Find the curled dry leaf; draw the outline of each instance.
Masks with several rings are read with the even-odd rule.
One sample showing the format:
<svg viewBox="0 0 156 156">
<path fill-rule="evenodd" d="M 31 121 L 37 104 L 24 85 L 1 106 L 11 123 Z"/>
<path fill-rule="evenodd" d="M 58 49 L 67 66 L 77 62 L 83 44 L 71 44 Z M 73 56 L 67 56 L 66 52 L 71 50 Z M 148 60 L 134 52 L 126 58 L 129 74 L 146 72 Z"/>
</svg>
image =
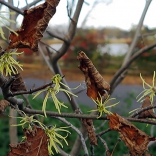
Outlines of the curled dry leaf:
<svg viewBox="0 0 156 156">
<path fill-rule="evenodd" d="M 6 100 L 0 100 L 0 114 L 4 112 L 6 108 L 9 104 L 10 103 Z"/>
<path fill-rule="evenodd" d="M 106 117 L 111 121 L 109 121 L 109 125 L 110 129 L 114 130 L 119 132 L 120 136 L 120 137 L 129 149 L 130 153 L 130 156 L 141 156 L 145 154 L 148 149 L 148 147 L 147 146 L 150 141 L 152 141 L 156 140 L 156 138 L 155 137 L 151 137 L 149 136 L 145 133 L 140 130 L 128 121 L 117 114 L 113 114 Z"/>
<path fill-rule="evenodd" d="M 19 143 L 16 145 L 10 145 L 10 151 L 7 156 L 49 156 L 48 151 L 48 138 L 43 129 L 36 127 L 35 126 L 32 130 L 28 129 L 24 129 L 25 137 L 26 137 L 26 141 L 21 143 Z"/>
<path fill-rule="evenodd" d="M 78 54 L 77 58 L 80 62 L 79 69 L 80 67 L 80 70 L 84 73 L 85 77 L 85 81 L 87 86 L 87 95 L 95 100 L 97 100 L 98 97 L 99 99 L 99 93 L 102 97 L 104 95 L 108 96 L 107 95 L 105 91 L 109 92 L 108 91 L 110 90 L 110 86 L 104 79 L 97 70 L 90 59 L 89 59 L 83 51 L 80 51 Z"/>
<path fill-rule="evenodd" d="M 90 119 L 82 119 L 83 124 L 84 124 L 87 131 L 90 142 L 91 145 L 96 145 L 97 146 L 98 145 L 96 135 L 94 129 L 93 121 Z"/>
<path fill-rule="evenodd" d="M 12 84 L 10 88 L 10 89 L 13 93 L 19 91 L 27 91 L 25 84 L 22 77 L 20 73 L 18 72 L 19 73 L 11 76 L 15 76 L 15 79 Z"/>
<path fill-rule="evenodd" d="M 139 114 L 138 118 L 156 118 L 156 116 L 153 111 L 153 109 L 149 109 L 151 110 L 147 110 Z M 151 106 L 151 104 L 150 97 L 148 96 L 146 96 L 144 102 L 143 100 L 142 108 L 145 108 Z"/>
<path fill-rule="evenodd" d="M 38 43 L 43 36 L 43 33 L 47 27 L 50 20 L 55 13 L 56 11 L 56 6 L 58 5 L 59 1 L 60 0 L 46 0 L 46 2 L 28 10 L 25 10 L 24 13 L 24 18 L 21 27 L 15 32 L 19 35 L 18 36 L 15 34 L 11 32 L 10 37 L 9 36 L 10 41 L 8 49 L 19 48 L 29 48 L 33 50 L 33 51 L 37 51 L 38 49 Z"/>
</svg>

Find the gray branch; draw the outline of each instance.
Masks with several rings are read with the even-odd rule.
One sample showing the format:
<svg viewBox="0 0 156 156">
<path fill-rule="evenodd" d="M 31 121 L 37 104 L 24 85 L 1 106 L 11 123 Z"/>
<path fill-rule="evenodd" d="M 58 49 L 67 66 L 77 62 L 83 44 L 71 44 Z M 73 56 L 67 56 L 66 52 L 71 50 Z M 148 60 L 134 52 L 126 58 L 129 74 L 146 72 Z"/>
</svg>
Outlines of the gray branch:
<svg viewBox="0 0 156 156">
<path fill-rule="evenodd" d="M 142 14 L 139 21 L 136 31 L 135 35 L 133 39 L 128 52 L 127 53 L 127 54 L 124 59 L 122 66 L 124 66 L 130 58 L 132 54 L 134 51 L 134 49 L 140 36 L 141 32 L 141 30 L 143 23 L 145 17 L 149 7 L 152 0 L 149 0 L 147 1 Z"/>
<path fill-rule="evenodd" d="M 128 63 L 130 58 L 131 59 L 132 54 L 134 51 L 134 49 L 136 45 L 141 34 L 141 30 L 143 23 L 145 17 L 149 7 L 152 0 L 149 0 L 147 1 L 142 14 L 141 15 L 137 28 L 135 35 L 129 49 L 129 51 L 128 51 L 126 56 L 125 57 L 121 68 L 125 67 L 127 65 L 127 61 Z M 115 73 L 115 77 L 116 79 L 113 78 L 113 81 L 115 82 L 111 83 L 113 89 L 123 80 L 127 73 L 127 69 L 125 69 L 125 70 L 122 74 L 122 76 L 118 77 L 117 78 Z M 121 70 L 119 68 L 119 71 L 117 73 Z"/>
<path fill-rule="evenodd" d="M 122 73 L 125 72 L 129 66 L 130 66 L 132 62 L 138 58 L 141 54 L 155 47 L 156 45 L 156 43 L 153 44 L 149 45 L 150 46 L 145 46 L 145 47 L 141 49 L 137 52 L 127 61 L 125 65 L 120 68 L 116 73 L 110 83 L 111 89 L 110 93 L 112 93 L 115 88 L 119 83 L 117 80 L 118 78 L 119 82 L 121 78 L 122 80 L 125 76 L 126 75 Z"/>
</svg>

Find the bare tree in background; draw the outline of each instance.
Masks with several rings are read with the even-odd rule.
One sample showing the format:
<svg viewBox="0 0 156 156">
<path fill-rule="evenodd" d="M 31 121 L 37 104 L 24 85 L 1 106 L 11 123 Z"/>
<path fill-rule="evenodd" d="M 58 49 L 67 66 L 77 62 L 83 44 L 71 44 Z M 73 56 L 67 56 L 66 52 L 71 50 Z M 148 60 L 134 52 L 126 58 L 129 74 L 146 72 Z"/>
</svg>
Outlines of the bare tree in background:
<svg viewBox="0 0 156 156">
<path fill-rule="evenodd" d="M 39 47 L 39 51 L 44 59 L 51 72 L 55 74 L 63 75 L 60 67 L 58 63 L 60 59 L 67 51 L 75 35 L 79 18 L 81 11 L 83 5 L 89 5 L 89 2 L 82 0 L 77 1 L 73 0 L 71 1 L 67 1 L 67 9 L 69 20 L 69 24 L 67 32 L 64 34 L 59 34 L 50 27 L 48 27 L 47 32 L 49 34 L 53 37 L 63 41 L 62 47 L 58 50 L 54 50 L 49 47 L 51 46 L 39 42 L 38 47 Z M 78 156 L 81 148 L 83 147 L 84 155 L 89 155 L 88 148 L 86 147 L 85 140 L 87 132 L 86 127 L 84 123 L 91 122 L 85 119 L 92 119 L 97 120 L 97 113 L 92 113 L 89 115 L 84 114 L 80 109 L 74 96 L 69 97 L 67 94 L 65 94 L 69 100 L 70 105 L 74 112 L 78 110 L 79 112 L 66 114 L 62 113 L 62 114 L 47 111 L 47 115 L 51 117 L 59 119 L 67 125 L 72 127 L 76 132 L 78 136 L 71 150 L 70 154 L 72 156 Z M 110 83 L 110 90 L 108 90 L 108 93 L 112 93 L 116 86 L 123 80 L 126 75 L 128 68 L 132 62 L 138 58 L 141 54 L 155 47 L 156 43 L 150 45 L 146 45 L 145 47 L 134 53 L 134 48 L 138 40 L 139 36 L 141 36 L 141 28 L 143 24 L 144 19 L 152 0 L 148 0 L 145 6 L 139 22 L 137 28 L 136 33 L 133 40 L 129 50 L 125 57 L 122 67 L 118 70 L 112 79 Z M 31 3 L 25 0 L 26 6 L 22 8 L 18 8 L 14 6 L 12 1 L 9 3 L 3 0 L 0 0 L 0 3 L 13 10 L 17 13 L 14 15 L 15 21 L 18 14 L 24 15 L 23 10 L 27 9 L 41 1 L 42 0 L 35 0 Z M 64 118 L 61 117 L 67 117 L 80 118 L 81 128 L 79 129 L 75 127 L 69 122 Z M 103 1 L 95 0 L 93 5 L 89 11 L 86 15 L 83 21 L 81 26 L 84 27 L 90 14 L 96 6 L 98 4 L 107 1 Z M 104 134 L 112 130 L 109 129 L 100 133 L 96 135 L 103 144 L 106 150 L 106 155 L 109 156 L 111 155 L 108 148 L 107 143 L 100 137 Z M 141 122 L 147 123 L 155 125 L 155 122 L 151 120 L 139 119 L 134 119 L 138 112 L 132 116 L 134 117 L 124 118 L 130 121 Z M 41 111 L 31 109 L 23 108 L 24 112 L 30 114 L 43 114 L 43 112 Z M 3 95 L 7 98 L 4 99 L 11 101 L 12 100 L 14 101 L 11 103 L 15 103 L 16 98 L 10 100 L 10 95 Z M 60 148 L 59 150 L 60 154 L 64 156 L 70 155 L 61 149 Z M 140 111 L 147 111 L 147 109 L 152 109 L 156 107 L 154 104 L 153 106 L 149 106 Z M 5 79 L 2 74 L 0 77 L 0 82 L 10 81 Z M 62 85 L 62 88 L 67 90 L 68 92 L 72 92 L 71 89 L 66 87 Z M 107 117 L 101 117 L 101 120 L 112 120 Z M 63 84 L 68 85 L 64 77 L 62 80 Z M 49 58 L 45 57 L 45 53 L 47 53 Z M 17 99 L 17 102 L 22 103 L 23 101 L 21 101 Z M 15 25 L 11 26 L 14 30 Z M 92 151 L 91 149 L 92 156 L 94 155 Z M 32 94 L 32 91 L 28 92 Z M 124 121 L 121 123 L 125 124 Z M 24 94 L 25 92 L 19 94 Z M 7 92 L 2 93 L 5 94 Z M 134 127 L 130 125 L 130 127 Z"/>
</svg>

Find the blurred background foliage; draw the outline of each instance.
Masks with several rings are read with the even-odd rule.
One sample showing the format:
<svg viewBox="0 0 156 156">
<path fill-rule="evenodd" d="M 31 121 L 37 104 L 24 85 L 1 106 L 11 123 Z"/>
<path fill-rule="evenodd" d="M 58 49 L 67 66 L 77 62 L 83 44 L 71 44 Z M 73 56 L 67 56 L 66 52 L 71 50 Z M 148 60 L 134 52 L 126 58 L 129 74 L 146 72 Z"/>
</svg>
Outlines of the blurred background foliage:
<svg viewBox="0 0 156 156">
<path fill-rule="evenodd" d="M 76 58 L 77 54 L 80 50 L 84 51 L 87 55 L 94 63 L 96 67 L 101 73 L 110 74 L 114 74 L 120 67 L 123 61 L 125 55 L 128 50 L 129 47 L 133 38 L 131 37 L 133 36 L 136 29 L 134 25 L 131 30 L 129 32 L 118 28 L 114 28 L 92 29 L 78 29 L 75 37 L 68 51 L 62 58 L 60 62 L 61 67 L 64 68 L 77 68 L 77 63 Z M 142 54 L 137 60 L 133 62 L 129 69 L 129 74 L 136 75 L 137 75 L 141 72 L 145 74 L 146 75 L 151 75 L 155 69 L 156 68 L 156 64 L 154 63 L 156 59 L 156 48 L 153 49 Z M 142 33 L 138 42 L 135 48 L 134 53 L 140 49 L 150 44 L 154 43 L 156 36 L 156 35 L 152 34 L 156 29 L 147 29 L 149 28 L 144 26 L 142 29 Z M 147 34 L 151 34 L 151 35 L 148 36 Z"/>
</svg>

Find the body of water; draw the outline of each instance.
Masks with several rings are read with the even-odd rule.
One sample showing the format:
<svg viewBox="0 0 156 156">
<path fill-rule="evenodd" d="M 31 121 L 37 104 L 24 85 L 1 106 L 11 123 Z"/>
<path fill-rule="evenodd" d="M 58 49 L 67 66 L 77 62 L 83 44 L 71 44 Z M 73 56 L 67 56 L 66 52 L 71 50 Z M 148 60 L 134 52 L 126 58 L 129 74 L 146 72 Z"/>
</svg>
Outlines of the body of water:
<svg viewBox="0 0 156 156">
<path fill-rule="evenodd" d="M 110 43 L 112 44 L 107 44 L 104 46 L 99 45 L 98 47 L 102 53 L 102 54 L 107 53 L 111 55 L 121 55 L 125 54 L 128 50 L 129 49 L 129 45 L 124 43 Z M 63 45 L 59 43 L 57 44 L 52 44 L 51 47 L 57 50 L 59 50 L 59 48 Z"/>
<path fill-rule="evenodd" d="M 104 46 L 100 46 L 99 44 L 99 47 L 102 52 L 103 53 L 107 53 L 111 55 L 122 55 L 126 54 L 129 48 L 129 45 L 124 43 L 110 43 L 112 44 L 107 44 Z"/>
</svg>

